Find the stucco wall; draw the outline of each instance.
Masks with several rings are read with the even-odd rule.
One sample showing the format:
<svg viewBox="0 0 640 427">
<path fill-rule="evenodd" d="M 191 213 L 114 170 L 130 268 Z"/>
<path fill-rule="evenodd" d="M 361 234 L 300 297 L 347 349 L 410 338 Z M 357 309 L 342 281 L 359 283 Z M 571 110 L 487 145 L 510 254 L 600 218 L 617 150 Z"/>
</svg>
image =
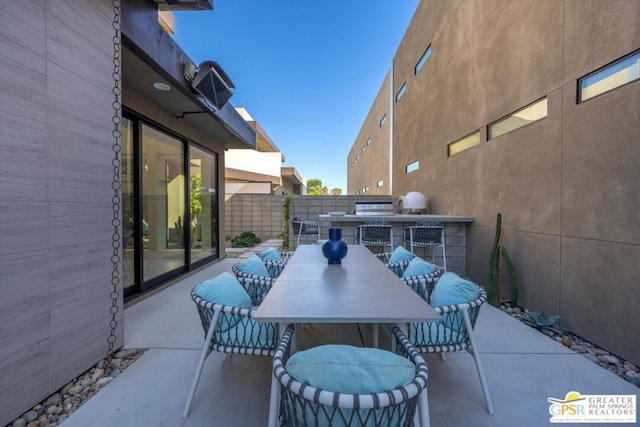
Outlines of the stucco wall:
<svg viewBox="0 0 640 427">
<path fill-rule="evenodd" d="M 348 195 L 357 193 L 369 195 L 391 195 L 391 180 L 389 164 L 390 154 L 390 131 L 391 121 L 389 105 L 389 96 L 390 74 L 389 71 L 385 77 L 362 127 L 347 158 L 348 182 Z M 386 120 L 381 127 L 380 122 L 386 114 Z M 369 191 L 363 193 L 362 189 L 369 187 Z M 380 180 L 384 181 L 379 188 L 377 184 Z M 350 171 L 357 171 L 355 174 Z"/>
<path fill-rule="evenodd" d="M 405 81 L 408 92 L 394 105 L 393 196 L 412 190 L 422 191 L 429 199 L 431 213 L 474 216 L 475 221 L 468 229 L 467 274 L 483 285 L 498 211 L 503 214 L 503 243 L 513 259 L 520 281 L 520 305 L 549 314 L 559 314 L 563 326 L 620 356 L 640 364 L 640 313 L 636 309 L 640 301 L 640 197 L 638 186 L 640 179 L 640 85 L 637 81 L 577 105 L 576 101 L 577 79 L 640 48 L 640 3 L 634 0 L 599 1 L 565 0 L 490 0 L 468 1 L 422 0 L 394 58 L 394 95 Z M 543 97 L 548 98 L 548 117 L 487 142 L 487 125 Z M 479 129 L 481 144 L 455 156 L 447 157 L 447 145 Z M 416 76 L 414 66 L 430 42 L 433 54 Z M 418 158 L 420 170 L 405 175 L 404 166 Z"/>
<path fill-rule="evenodd" d="M 0 244 L 0 371 L 0 425 L 4 425 L 107 355 L 111 300 L 112 207 L 113 111 L 113 34 L 111 1 L 77 0 L 73 1 L 4 1 L 0 18 L 0 98 L 0 139 L 1 151 L 0 209 L 3 224 Z M 123 340 L 122 308 L 119 303 L 116 348 L 121 347 Z"/>
</svg>

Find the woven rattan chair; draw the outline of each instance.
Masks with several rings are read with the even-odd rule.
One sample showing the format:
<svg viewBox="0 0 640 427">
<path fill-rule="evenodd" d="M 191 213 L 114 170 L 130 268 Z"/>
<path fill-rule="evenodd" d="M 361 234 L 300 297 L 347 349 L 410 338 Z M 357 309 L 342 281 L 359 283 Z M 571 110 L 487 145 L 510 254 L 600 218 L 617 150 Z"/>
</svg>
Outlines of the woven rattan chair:
<svg viewBox="0 0 640 427">
<path fill-rule="evenodd" d="M 372 219 L 365 222 L 365 223 L 358 226 L 358 244 L 369 246 L 382 246 L 383 248 L 389 246 L 391 251 L 393 248 L 393 238 L 392 225 L 390 225 L 388 221 L 379 219 Z"/>
<path fill-rule="evenodd" d="M 262 260 L 269 273 L 269 277 L 255 275 L 243 272 L 238 269 L 239 262 L 232 265 L 232 271 L 233 273 L 251 297 L 257 307 L 262 301 L 275 282 L 275 281 L 284 268 L 286 264 L 282 262 L 267 260 Z"/>
<path fill-rule="evenodd" d="M 416 225 L 406 228 L 405 229 L 404 239 L 405 245 L 408 244 L 411 252 L 414 253 L 414 248 L 417 246 L 428 247 L 433 247 L 432 256 L 432 261 L 435 261 L 435 247 L 441 247 L 442 249 L 443 266 L 445 271 L 447 270 L 446 258 L 445 235 L 445 229 L 443 225 L 437 221 L 427 220 L 421 220 L 416 222 Z"/>
<path fill-rule="evenodd" d="M 478 287 L 479 295 L 477 299 L 467 303 L 443 306 L 434 308 L 442 317 L 441 322 L 409 323 L 407 337 L 420 353 L 440 353 L 443 357 L 445 353 L 466 350 L 473 356 L 482 388 L 487 409 L 490 414 L 494 412 L 492 403 L 478 351 L 473 330 L 479 313 L 480 307 L 486 301 L 487 295 L 483 288 Z"/>
<path fill-rule="evenodd" d="M 319 221 L 305 220 L 297 215 L 292 218 L 291 222 L 295 236 L 297 233 L 297 242 L 296 247 L 300 245 L 300 240 L 302 235 L 309 236 L 315 236 L 316 241 L 320 239 L 319 230 Z"/>
<path fill-rule="evenodd" d="M 438 266 L 436 271 L 430 274 L 405 277 L 401 276 L 402 281 L 421 297 L 421 298 L 430 303 L 431 299 L 431 295 L 437 283 L 438 278 L 441 277 L 445 270 Z"/>
<path fill-rule="evenodd" d="M 194 292 L 195 288 L 191 293 L 191 297 L 197 307 L 200 318 L 205 335 L 205 340 L 201 355 L 189 394 L 183 412 L 183 418 L 187 417 L 194 397 L 206 357 L 213 351 L 231 354 L 240 354 L 266 356 L 271 356 L 275 354 L 278 325 L 274 323 L 258 322 L 253 320 L 254 310 L 216 304 L 202 299 Z M 257 302 L 252 299 L 253 305 Z"/>
<path fill-rule="evenodd" d="M 388 261 L 393 253 L 394 252 L 382 252 L 374 255 L 398 276 L 398 277 L 402 277 L 405 271 L 411 260 L 411 259 L 401 261 L 395 262 Z"/>
<path fill-rule="evenodd" d="M 415 366 L 415 376 L 412 382 L 407 385 L 379 393 L 354 394 L 329 391 L 298 381 L 288 373 L 286 363 L 289 357 L 291 340 L 294 333 L 294 325 L 289 325 L 282 337 L 273 360 L 273 372 L 280 385 L 280 425 L 285 426 L 395 426 L 413 426 L 416 408 L 427 426 L 429 421 L 427 390 L 428 370 L 426 363 L 397 326 L 391 330 L 396 342 L 396 352 L 412 361 Z"/>
</svg>

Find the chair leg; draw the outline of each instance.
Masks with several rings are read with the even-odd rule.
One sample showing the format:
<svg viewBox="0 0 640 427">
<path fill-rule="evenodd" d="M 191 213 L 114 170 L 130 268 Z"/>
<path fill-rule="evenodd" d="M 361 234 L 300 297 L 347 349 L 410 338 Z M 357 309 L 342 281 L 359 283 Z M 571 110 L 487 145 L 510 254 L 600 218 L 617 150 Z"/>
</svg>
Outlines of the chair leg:
<svg viewBox="0 0 640 427">
<path fill-rule="evenodd" d="M 472 325 L 469 317 L 468 310 L 464 309 L 462 312 L 465 324 L 471 345 L 472 349 L 472 355 L 474 359 L 484 396 L 487 409 L 489 414 L 493 415 L 494 411 L 492 402 L 486 382 L 483 367 L 480 360 L 479 353 L 477 349 L 475 338 Z"/>
<path fill-rule="evenodd" d="M 188 416 L 189 412 L 198 384 L 205 360 L 209 352 L 209 346 L 214 334 L 216 324 L 219 313 L 219 311 L 215 311 L 212 319 L 210 325 L 209 329 L 205 338 L 205 341 L 197 368 L 187 400 L 183 412 L 182 417 L 186 419 Z"/>
<path fill-rule="evenodd" d="M 419 394 L 418 399 L 418 409 L 420 424 L 421 427 L 430 427 L 430 419 L 428 401 L 428 394 L 426 386 L 425 389 Z"/>
</svg>

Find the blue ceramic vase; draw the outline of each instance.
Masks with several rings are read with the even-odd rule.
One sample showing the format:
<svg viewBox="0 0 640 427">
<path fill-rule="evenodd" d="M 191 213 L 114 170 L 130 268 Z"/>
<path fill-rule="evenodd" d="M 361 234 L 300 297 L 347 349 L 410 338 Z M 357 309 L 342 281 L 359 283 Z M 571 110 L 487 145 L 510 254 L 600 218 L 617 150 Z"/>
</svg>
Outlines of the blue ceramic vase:
<svg viewBox="0 0 640 427">
<path fill-rule="evenodd" d="M 346 243 L 341 238 L 341 228 L 329 228 L 329 239 L 323 244 L 322 249 L 323 256 L 328 259 L 328 264 L 341 264 L 341 260 L 347 255 L 348 247 Z"/>
</svg>

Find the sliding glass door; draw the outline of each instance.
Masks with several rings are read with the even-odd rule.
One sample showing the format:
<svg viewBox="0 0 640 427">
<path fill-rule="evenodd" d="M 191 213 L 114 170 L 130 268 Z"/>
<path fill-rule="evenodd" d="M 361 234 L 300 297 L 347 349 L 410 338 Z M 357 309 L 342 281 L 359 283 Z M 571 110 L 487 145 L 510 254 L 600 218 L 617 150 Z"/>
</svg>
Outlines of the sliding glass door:
<svg viewBox="0 0 640 427">
<path fill-rule="evenodd" d="M 190 187 L 190 220 L 191 236 L 190 261 L 194 263 L 217 254 L 217 169 L 216 165 L 217 161 L 215 154 L 203 150 L 191 144 L 189 153 Z"/>
<path fill-rule="evenodd" d="M 186 192 L 184 166 L 184 143 L 180 140 L 142 123 L 142 168 L 141 172 L 142 184 L 142 217 L 141 222 L 143 234 L 143 282 L 177 269 L 182 269 L 186 266 L 185 248 L 186 238 L 184 233 L 185 215 L 185 196 Z"/>
<path fill-rule="evenodd" d="M 123 118 L 122 133 L 122 216 L 123 278 L 125 299 L 129 299 L 194 268 L 218 257 L 218 221 L 217 183 L 218 167 L 216 154 L 131 115 Z"/>
</svg>

